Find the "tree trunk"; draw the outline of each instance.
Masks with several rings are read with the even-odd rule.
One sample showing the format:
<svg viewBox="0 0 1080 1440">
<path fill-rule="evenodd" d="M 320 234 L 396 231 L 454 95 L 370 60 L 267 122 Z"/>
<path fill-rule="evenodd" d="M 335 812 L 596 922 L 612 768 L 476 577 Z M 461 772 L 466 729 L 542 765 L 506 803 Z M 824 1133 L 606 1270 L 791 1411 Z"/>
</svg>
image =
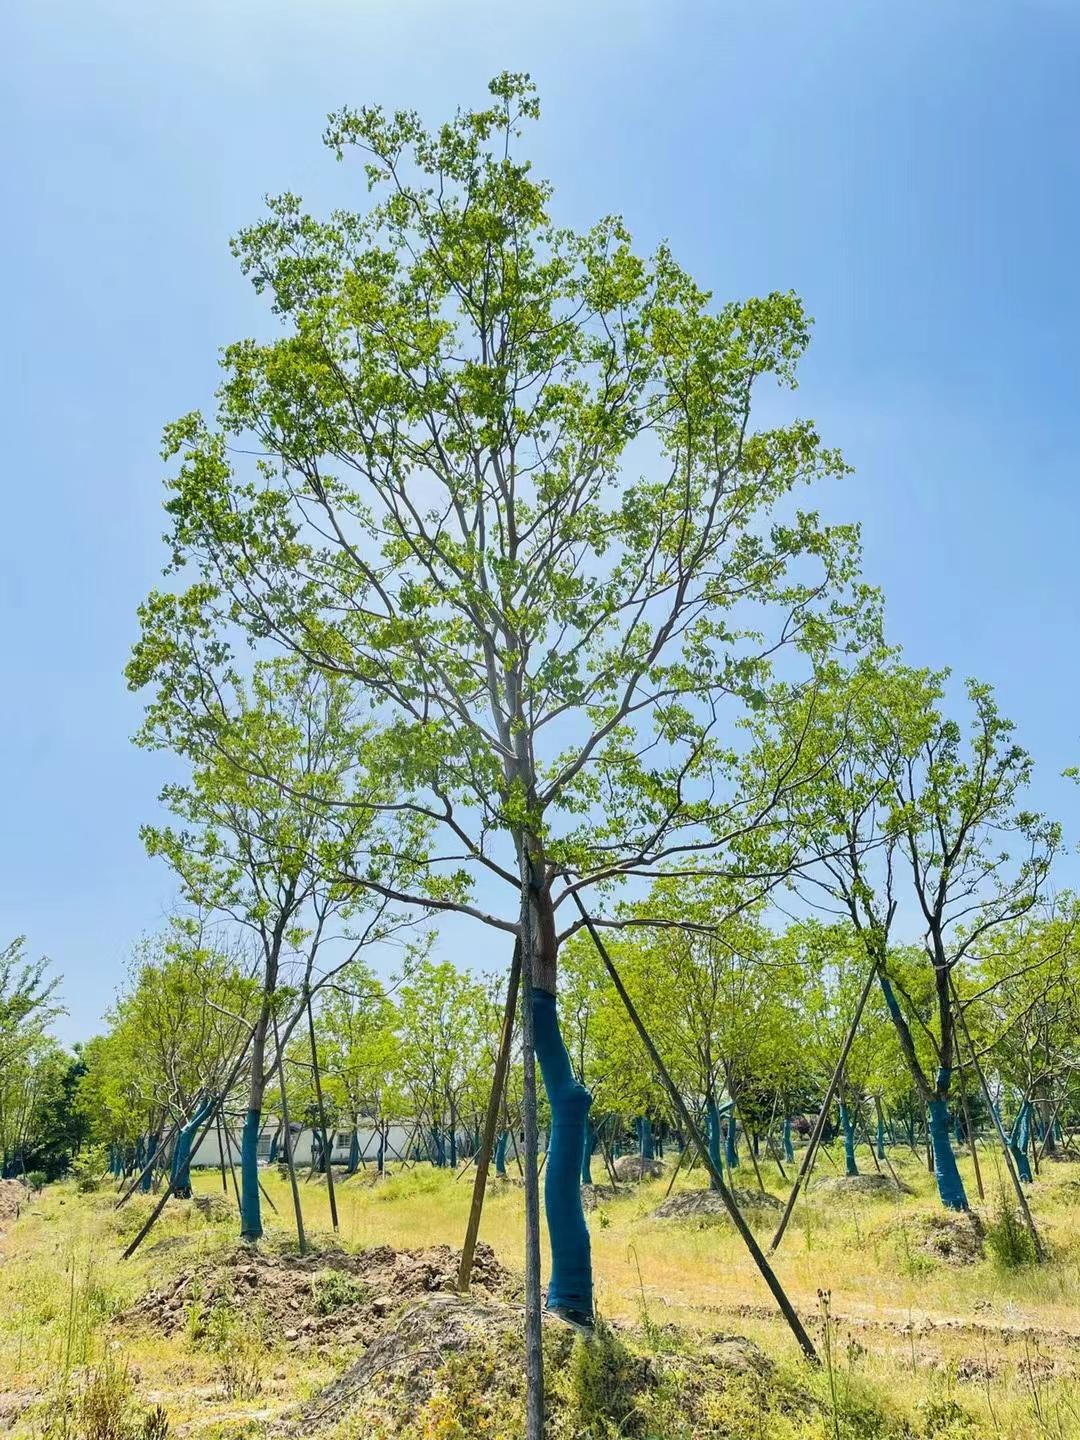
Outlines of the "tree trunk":
<svg viewBox="0 0 1080 1440">
<path fill-rule="evenodd" d="M 841 1126 L 843 1131 L 846 1174 L 850 1177 L 858 1176 L 859 1172 L 856 1159 L 855 1144 L 855 1127 L 850 1111 L 842 1098 L 839 1103 Z"/>
<path fill-rule="evenodd" d="M 265 1049 L 271 1014 L 271 998 L 265 995 L 253 1036 L 250 1066 L 249 1098 L 241 1142 L 241 1239 L 251 1242 L 259 1241 L 263 1233 L 258 1175 L 258 1142 L 261 1131 L 262 1109 L 265 1085 Z"/>
</svg>

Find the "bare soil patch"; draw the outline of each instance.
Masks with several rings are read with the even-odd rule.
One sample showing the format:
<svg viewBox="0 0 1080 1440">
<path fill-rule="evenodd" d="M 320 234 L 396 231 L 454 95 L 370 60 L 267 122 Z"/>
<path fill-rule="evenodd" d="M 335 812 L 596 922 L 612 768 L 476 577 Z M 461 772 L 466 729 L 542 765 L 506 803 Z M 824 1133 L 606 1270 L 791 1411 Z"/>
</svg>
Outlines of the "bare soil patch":
<svg viewBox="0 0 1080 1440">
<path fill-rule="evenodd" d="M 666 1173 L 667 1167 L 665 1161 L 657 1159 L 644 1160 L 638 1155 L 625 1155 L 616 1159 L 612 1165 L 617 1181 L 635 1181 L 645 1178 L 659 1178 Z"/>
<path fill-rule="evenodd" d="M 854 1196 L 870 1199 L 893 1199 L 914 1193 L 909 1188 L 886 1174 L 869 1173 L 852 1176 L 836 1176 L 820 1178 L 813 1186 L 813 1194 L 837 1198 L 846 1198 Z"/>
<path fill-rule="evenodd" d="M 0 1232 L 16 1220 L 30 1198 L 30 1191 L 22 1181 L 17 1179 L 0 1180 Z"/>
<path fill-rule="evenodd" d="M 518 1304 L 436 1293 L 411 1302 L 342 1376 L 285 1419 L 278 1433 L 305 1437 L 339 1425 L 350 1416 L 362 1413 L 372 1436 L 396 1435 L 415 1423 L 421 1406 L 442 1401 L 447 1415 L 458 1417 L 462 1400 L 469 1404 L 470 1415 L 459 1418 L 462 1433 L 473 1433 L 468 1424 L 484 1426 L 498 1418 L 502 1433 L 512 1433 L 513 1422 L 524 1415 L 523 1311 Z M 769 1377 L 773 1366 L 751 1340 L 724 1333 L 705 1338 L 695 1354 L 643 1355 L 624 1347 L 620 1330 L 607 1329 L 587 1344 L 614 1360 L 626 1390 L 620 1399 L 629 1413 L 663 1386 L 677 1386 L 687 1420 L 694 1417 L 698 1403 L 729 1375 Z M 557 1320 L 544 1315 L 544 1348 L 552 1374 L 566 1369 L 575 1342 L 573 1334 Z M 555 1386 L 547 1397 L 557 1429 L 557 1412 L 568 1402 Z"/>
<path fill-rule="evenodd" d="M 651 1219 L 674 1220 L 719 1217 L 729 1219 L 727 1210 L 719 1192 L 709 1188 L 679 1192 L 669 1197 L 652 1213 Z M 731 1191 L 740 1211 L 753 1217 L 782 1212 L 784 1206 L 777 1198 L 765 1192 L 739 1188 Z"/>
<path fill-rule="evenodd" d="M 980 1262 L 985 1254 L 985 1226 L 976 1212 L 942 1212 L 923 1214 L 904 1218 L 903 1229 L 912 1247 L 933 1258 L 950 1265 L 959 1267 Z"/>
<path fill-rule="evenodd" d="M 582 1184 L 581 1189 L 581 1197 L 584 1210 L 592 1211 L 628 1192 L 624 1189 L 604 1184 Z"/>
<path fill-rule="evenodd" d="M 217 1263 L 182 1271 L 174 1280 L 147 1293 L 121 1317 L 120 1324 L 145 1326 L 170 1336 L 194 1324 L 220 1305 L 238 1311 L 254 1325 L 265 1327 L 268 1340 L 281 1339 L 289 1348 L 312 1349 L 325 1343 L 367 1345 L 377 1337 L 391 1314 L 412 1297 L 455 1289 L 460 1252 L 444 1245 L 413 1251 L 380 1246 L 355 1254 L 333 1251 L 303 1256 L 279 1254 L 258 1247 L 238 1246 Z M 489 1245 L 477 1244 L 471 1284 L 477 1297 L 516 1297 L 519 1282 L 499 1263 Z"/>
</svg>

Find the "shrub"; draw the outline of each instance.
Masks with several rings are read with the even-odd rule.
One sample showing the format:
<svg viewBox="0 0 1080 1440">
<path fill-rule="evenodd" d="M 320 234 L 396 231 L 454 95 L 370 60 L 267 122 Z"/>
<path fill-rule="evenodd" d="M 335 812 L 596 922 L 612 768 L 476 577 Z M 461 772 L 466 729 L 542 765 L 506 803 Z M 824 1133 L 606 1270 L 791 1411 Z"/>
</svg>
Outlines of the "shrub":
<svg viewBox="0 0 1080 1440">
<path fill-rule="evenodd" d="M 986 1228 L 986 1243 L 996 1264 L 1002 1269 L 1016 1269 L 1033 1263 L 1036 1257 L 1033 1240 L 1016 1206 L 1003 1190 L 999 1190 L 993 1216 Z"/>
<path fill-rule="evenodd" d="M 100 1366 L 87 1375 L 79 1392 L 66 1392 L 52 1408 L 44 1433 L 45 1440 L 166 1440 L 169 1430 L 168 1416 L 160 1404 L 146 1409 L 138 1403 L 134 1394 L 134 1384 L 126 1365 L 107 1357 Z"/>
</svg>

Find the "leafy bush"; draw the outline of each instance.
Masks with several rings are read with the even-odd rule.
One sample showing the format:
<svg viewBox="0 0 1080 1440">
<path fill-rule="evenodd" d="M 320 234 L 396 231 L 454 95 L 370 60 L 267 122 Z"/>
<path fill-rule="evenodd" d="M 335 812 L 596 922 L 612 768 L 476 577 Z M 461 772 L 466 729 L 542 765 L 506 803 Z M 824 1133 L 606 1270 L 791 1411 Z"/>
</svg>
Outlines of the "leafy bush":
<svg viewBox="0 0 1080 1440">
<path fill-rule="evenodd" d="M 44 1171 L 34 1170 L 27 1173 L 24 1178 L 27 1185 L 32 1191 L 38 1191 L 42 1189 L 47 1182 L 48 1178 Z"/>
<path fill-rule="evenodd" d="M 1033 1240 L 1017 1207 L 1001 1189 L 998 1194 L 993 1216 L 986 1228 L 985 1242 L 997 1266 L 1002 1269 L 1016 1269 L 1034 1263 L 1036 1258 Z"/>
<path fill-rule="evenodd" d="M 76 1182 L 76 1187 L 80 1193 L 92 1193 L 100 1187 L 102 1175 L 108 1170 L 108 1153 L 106 1147 L 101 1145 L 85 1147 L 72 1161 L 71 1170 Z"/>
</svg>

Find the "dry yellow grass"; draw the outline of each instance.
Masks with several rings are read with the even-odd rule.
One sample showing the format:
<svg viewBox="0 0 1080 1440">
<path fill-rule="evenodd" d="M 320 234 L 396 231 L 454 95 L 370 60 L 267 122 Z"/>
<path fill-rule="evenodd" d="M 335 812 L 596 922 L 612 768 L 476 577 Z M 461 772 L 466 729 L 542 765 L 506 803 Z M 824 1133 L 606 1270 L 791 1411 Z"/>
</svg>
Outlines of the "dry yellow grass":
<svg viewBox="0 0 1080 1440">
<path fill-rule="evenodd" d="M 883 1405 L 916 1416 L 933 1401 L 955 1395 L 987 1436 L 1080 1438 L 1080 1228 L 1075 1217 L 1080 1194 L 1080 1165 L 1047 1165 L 1030 1198 L 1051 1255 L 1048 1264 L 1001 1270 L 991 1258 L 957 1269 L 924 1255 L 912 1231 L 918 1217 L 939 1212 L 931 1175 L 911 1156 L 893 1156 L 902 1180 L 916 1192 L 898 1201 L 810 1196 L 801 1202 L 774 1264 L 798 1309 L 820 1335 L 820 1290 L 830 1291 L 835 1345 L 845 1375 L 878 1396 Z M 49 1189 L 0 1243 L 0 1431 L 6 1413 L 17 1434 L 44 1435 L 46 1414 L 25 1402 L 49 1396 L 110 1352 L 131 1366 L 142 1399 L 165 1403 L 175 1432 L 224 1433 L 270 1418 L 301 1393 L 324 1382 L 344 1357 L 287 1356 L 270 1342 L 261 1360 L 262 1391 L 244 1402 L 224 1397 L 219 1358 L 181 1334 L 171 1339 L 116 1331 L 109 1318 L 182 1262 L 187 1270 L 235 1244 L 235 1219 L 212 1225 L 185 1204 L 174 1204 L 135 1260 L 121 1263 L 118 1256 L 149 1203 L 141 1197 L 117 1217 L 109 1192 L 84 1197 L 63 1185 Z M 795 1349 L 743 1244 L 725 1223 L 662 1222 L 649 1218 L 667 1190 L 664 1180 L 633 1186 L 590 1217 L 599 1310 L 608 1318 L 706 1331 L 736 1331 L 754 1338 L 782 1366 L 795 1363 Z M 461 1242 L 471 1194 L 471 1171 L 458 1178 L 423 1167 L 376 1184 L 362 1174 L 339 1185 L 340 1243 L 351 1249 L 386 1243 L 402 1248 Z M 523 1201 L 520 1186 L 492 1186 L 481 1233 L 508 1267 L 520 1268 Z M 272 1172 L 263 1177 L 280 1214 L 267 1216 L 267 1244 L 291 1244 L 291 1199 L 288 1184 Z M 307 1229 L 317 1245 L 332 1239 L 325 1181 L 301 1185 Z M 1005 1173 L 986 1155 L 987 1215 L 994 1208 Z M 776 1166 L 762 1166 L 772 1193 L 784 1193 Z M 221 1193 L 217 1176 L 202 1174 L 196 1190 Z M 969 1160 L 962 1161 L 965 1183 L 976 1194 Z M 703 1182 L 693 1175 L 679 1178 L 677 1190 Z M 746 1161 L 739 1183 L 754 1185 Z M 768 1240 L 772 1219 L 758 1233 Z"/>
</svg>

